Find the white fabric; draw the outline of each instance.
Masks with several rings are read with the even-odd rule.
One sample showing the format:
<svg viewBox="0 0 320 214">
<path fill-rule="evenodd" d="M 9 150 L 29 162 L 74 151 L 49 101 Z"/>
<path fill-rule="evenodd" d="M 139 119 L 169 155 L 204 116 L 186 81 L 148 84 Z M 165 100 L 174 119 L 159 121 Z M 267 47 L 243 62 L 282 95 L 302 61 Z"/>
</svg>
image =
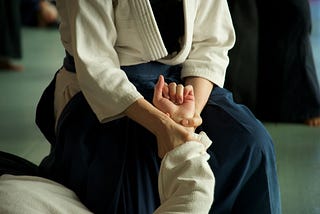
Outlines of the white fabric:
<svg viewBox="0 0 320 214">
<path fill-rule="evenodd" d="M 209 211 L 213 202 L 215 179 L 210 167 L 207 161 L 210 157 L 206 150 L 211 145 L 211 141 L 204 132 L 201 132 L 197 139 L 202 143 L 194 141 L 187 142 L 166 154 L 162 161 L 159 176 L 159 194 L 161 202 L 161 206 L 156 210 L 154 214 L 168 214 L 172 213 L 177 214 L 207 214 Z"/>
<path fill-rule="evenodd" d="M 39 177 L 31 176 L 20 176 L 6 175 L 7 174 L 0 176 L 0 214 L 44 214 L 48 213 L 53 214 L 70 214 L 74 213 L 79 214 L 86 214 L 91 213 L 78 199 L 74 192 L 59 184 L 53 181 Z"/>
<path fill-rule="evenodd" d="M 214 186 L 215 182 L 214 176 L 207 161 L 210 158 L 205 149 L 210 146 L 211 142 L 203 132 L 197 137 L 201 143 L 191 141 L 184 144 L 167 153 L 162 161 L 159 176 L 159 193 L 161 201 L 161 206 L 156 210 L 154 214 L 167 214 L 171 213 L 180 214 L 204 214 L 208 213 L 213 201 Z M 55 214 L 68 214 L 72 213 L 81 214 L 86 214 L 91 213 L 79 200 L 74 192 L 55 182 L 41 177 L 27 176 L 2 175 L 0 178 L 0 214 L 42 214 L 46 213 Z"/>
<path fill-rule="evenodd" d="M 61 70 L 57 73 L 54 96 L 54 110 L 55 118 L 59 118 L 64 108 L 73 96 L 77 94 L 77 93 L 81 91 L 77 79 L 76 74 L 72 72 L 67 71 L 65 68 L 61 68 Z M 121 117 L 125 114 L 119 114 L 112 117 L 106 118 L 104 120 L 100 121 L 104 123 Z M 56 126 L 58 121 L 59 120 L 56 120 Z"/>
<path fill-rule="evenodd" d="M 62 68 L 57 74 L 56 79 L 54 97 L 54 113 L 56 120 L 56 126 L 58 121 L 57 118 L 59 118 L 64 108 L 71 98 L 79 92 L 80 92 L 80 87 L 76 79 L 76 77 L 75 73 L 69 72 Z"/>
<path fill-rule="evenodd" d="M 103 122 L 108 118 L 118 115 L 134 102 L 142 96 L 129 81 L 124 72 L 120 69 L 120 65 L 132 65 L 156 60 L 170 65 L 182 64 L 182 78 L 190 76 L 196 76 L 205 78 L 222 87 L 224 82 L 225 74 L 228 63 L 228 50 L 234 45 L 235 37 L 231 18 L 226 0 L 183 0 L 185 16 L 185 35 L 182 39 L 181 51 L 175 55 L 168 56 L 154 17 L 149 0 L 57 0 L 57 7 L 61 18 L 60 31 L 62 43 L 67 51 L 74 56 L 79 84 L 82 91 L 99 120 Z"/>
</svg>

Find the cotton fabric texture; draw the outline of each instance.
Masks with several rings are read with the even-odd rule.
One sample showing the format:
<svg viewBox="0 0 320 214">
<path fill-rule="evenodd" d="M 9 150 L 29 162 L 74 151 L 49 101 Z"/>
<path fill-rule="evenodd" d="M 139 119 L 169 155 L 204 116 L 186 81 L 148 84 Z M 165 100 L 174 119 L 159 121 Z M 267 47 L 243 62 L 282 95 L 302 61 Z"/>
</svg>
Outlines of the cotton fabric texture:
<svg viewBox="0 0 320 214">
<path fill-rule="evenodd" d="M 265 128 L 246 107 L 235 103 L 230 92 L 222 88 L 228 61 L 228 51 L 234 44 L 235 36 L 226 0 L 183 0 L 185 31 L 181 41 L 181 50 L 176 53 L 168 53 L 160 33 L 149 1 L 145 0 L 66 1 L 58 0 L 57 7 L 61 14 L 61 39 L 67 53 L 63 65 L 44 92 L 37 106 L 36 123 L 52 145 L 51 153 L 40 164 L 41 175 L 59 182 L 72 189 L 89 209 L 96 213 L 125 213 L 151 214 L 160 204 L 158 189 L 158 176 L 161 162 L 157 154 L 157 145 L 155 136 L 138 124 L 121 114 L 127 107 L 142 97 L 151 102 L 155 85 L 160 75 L 164 76 L 166 83 L 174 82 L 184 84 L 184 77 L 194 76 L 204 78 L 216 84 L 202 113 L 203 123 L 196 132 L 204 131 L 215 143 L 206 150 L 210 156 L 208 162 L 216 178 L 214 201 L 209 213 L 281 213 L 279 188 L 277 178 L 274 149 L 272 140 Z M 81 90 L 71 95 L 68 84 L 73 87 L 74 82 Z M 75 81 L 60 81 L 67 72 L 74 72 L 70 79 Z M 69 96 L 60 106 L 56 101 L 65 94 Z M 61 115 L 55 118 L 55 113 Z"/>
<path fill-rule="evenodd" d="M 51 153 L 40 163 L 40 175 L 58 181 L 74 191 L 88 208 L 96 213 L 131 213 L 148 214 L 153 212 L 160 204 L 160 199 L 158 195 L 158 177 L 161 161 L 158 157 L 155 137 L 143 127 L 126 117 L 121 118 L 105 123 L 100 123 L 81 92 L 77 93 L 67 104 L 61 115 L 55 133 L 54 106 L 55 77 L 44 92 L 37 107 L 37 124 L 52 145 Z M 246 213 L 258 212 L 263 213 L 281 213 L 280 196 L 276 170 L 275 157 L 272 139 L 263 126 L 245 106 L 234 103 L 232 99 L 232 94 L 223 88 L 215 87 L 205 108 L 202 113 L 203 123 L 197 131 L 203 130 L 215 143 L 207 149 L 210 156 L 208 162 L 215 175 L 215 199 L 209 213 L 239 212 Z M 131 66 L 121 67 L 146 99 L 152 100 L 154 87 L 160 74 L 164 76 L 167 82 L 180 82 L 180 66 L 170 66 L 155 62 Z M 257 201 L 254 205 L 250 201 Z"/>
<path fill-rule="evenodd" d="M 161 201 L 161 205 L 153 214 L 177 213 L 186 214 L 188 213 L 193 214 L 195 213 L 202 214 L 208 213 L 213 201 L 214 177 L 210 167 L 207 162 L 209 156 L 205 151 L 212 143 L 205 133 L 201 131 L 200 135 L 196 135 L 199 141 L 191 141 L 184 144 L 167 153 L 162 161 L 159 177 L 159 192 Z M 45 213 L 58 214 L 68 214 L 72 213 L 83 214 L 87 214 L 92 213 L 80 201 L 74 192 L 62 185 L 51 180 L 35 176 L 18 176 L 5 174 L 0 177 L 0 213 L 5 214 L 21 214 L 28 213 L 41 214 Z"/>
</svg>

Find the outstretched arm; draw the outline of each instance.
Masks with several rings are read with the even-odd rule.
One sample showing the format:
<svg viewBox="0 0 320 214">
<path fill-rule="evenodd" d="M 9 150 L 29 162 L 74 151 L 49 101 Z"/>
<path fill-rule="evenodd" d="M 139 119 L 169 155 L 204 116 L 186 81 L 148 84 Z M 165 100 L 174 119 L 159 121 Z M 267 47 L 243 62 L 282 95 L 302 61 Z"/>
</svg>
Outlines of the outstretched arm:
<svg viewBox="0 0 320 214">
<path fill-rule="evenodd" d="M 214 175 L 207 161 L 210 157 L 208 153 L 204 151 L 211 145 L 211 141 L 204 132 L 200 132 L 197 141 L 189 141 L 169 152 L 167 154 L 162 160 L 159 175 L 158 183 L 160 200 L 161 200 L 161 204 L 153 214 L 167 214 L 171 213 L 182 214 L 207 214 L 211 207 L 213 201 L 215 181 Z"/>
</svg>

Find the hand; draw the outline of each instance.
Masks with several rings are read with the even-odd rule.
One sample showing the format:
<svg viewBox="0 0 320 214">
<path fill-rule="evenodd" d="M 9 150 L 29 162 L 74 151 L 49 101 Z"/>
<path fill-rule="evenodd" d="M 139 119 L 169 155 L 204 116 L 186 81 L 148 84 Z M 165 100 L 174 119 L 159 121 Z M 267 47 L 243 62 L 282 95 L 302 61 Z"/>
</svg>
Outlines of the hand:
<svg viewBox="0 0 320 214">
<path fill-rule="evenodd" d="M 194 131 L 194 127 L 185 127 L 180 124 L 181 121 L 186 118 L 192 119 L 194 117 L 195 107 L 195 102 L 193 90 L 192 86 L 183 87 L 182 85 L 170 84 L 169 86 L 166 84 L 162 75 L 160 75 L 154 91 L 153 103 L 157 108 L 168 116 L 165 123 L 165 127 L 160 134 L 156 134 L 157 138 L 158 152 L 159 157 L 163 158 L 165 154 L 180 145 L 186 142 L 191 140 L 195 140 L 193 135 Z"/>
<path fill-rule="evenodd" d="M 182 119 L 180 123 L 184 126 L 187 127 L 193 127 L 195 129 L 202 124 L 202 119 L 200 115 L 201 114 L 195 113 L 193 117 L 194 118 L 190 118 Z"/>
<path fill-rule="evenodd" d="M 140 98 L 131 105 L 125 110 L 125 114 L 131 119 L 135 121 L 140 124 L 147 129 L 156 136 L 157 140 L 158 151 L 158 155 L 162 158 L 165 154 L 173 149 L 178 146 L 188 141 L 192 140 L 196 140 L 193 133 L 189 128 L 177 123 L 171 118 L 166 114 L 161 111 L 154 106 L 143 98 Z"/>
<path fill-rule="evenodd" d="M 189 120 L 193 122 L 195 111 L 195 101 L 194 97 L 193 88 L 191 85 L 185 87 L 181 84 L 177 85 L 176 83 L 170 83 L 168 86 L 164 81 L 163 75 L 160 75 L 154 91 L 153 103 L 158 109 L 167 114 L 176 122 L 181 124 L 182 121 L 186 120 L 189 125 Z"/>
<path fill-rule="evenodd" d="M 208 80 L 201 77 L 197 77 L 191 76 L 185 78 L 185 84 L 188 85 L 192 85 L 193 87 L 196 100 L 195 99 L 196 111 L 195 116 L 190 120 L 185 120 L 181 122 L 186 126 L 192 126 L 196 128 L 202 124 L 202 120 L 200 116 L 201 113 L 208 100 L 212 90 L 214 86 L 214 84 Z"/>
<path fill-rule="evenodd" d="M 158 155 L 161 159 L 162 158 L 169 152 L 175 148 L 183 144 L 188 141 L 198 141 L 194 134 L 185 127 L 175 122 L 168 116 L 167 119 L 168 119 L 165 125 L 165 127 L 160 134 L 156 134 L 157 140 Z"/>
<path fill-rule="evenodd" d="M 168 85 L 165 84 L 163 76 L 160 76 L 158 82 L 155 87 L 154 97 L 153 100 L 155 105 L 151 105 L 149 102 L 142 98 L 139 99 L 131 105 L 125 110 L 125 113 L 128 117 L 142 125 L 156 136 L 157 140 L 158 152 L 159 157 L 163 158 L 165 154 L 180 145 L 188 141 L 197 140 L 194 136 L 194 127 L 186 127 L 176 122 L 182 120 L 176 118 L 193 118 L 195 110 L 193 87 L 183 87 L 182 93 L 183 103 L 179 104 L 174 103 L 167 98 L 169 91 Z M 181 89 L 177 89 L 179 95 Z M 173 121 L 174 117 L 177 121 Z"/>
</svg>

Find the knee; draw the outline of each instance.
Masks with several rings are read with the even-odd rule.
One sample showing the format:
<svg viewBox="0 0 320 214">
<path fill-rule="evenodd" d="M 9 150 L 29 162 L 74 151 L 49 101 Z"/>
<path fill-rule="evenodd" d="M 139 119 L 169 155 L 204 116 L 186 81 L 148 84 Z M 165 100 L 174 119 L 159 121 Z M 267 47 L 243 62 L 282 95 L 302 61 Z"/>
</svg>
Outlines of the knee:
<svg viewBox="0 0 320 214">
<path fill-rule="evenodd" d="M 242 131 L 243 142 L 247 145 L 245 146 L 249 147 L 251 151 L 252 150 L 256 152 L 258 152 L 262 155 L 274 159 L 275 155 L 274 148 L 273 140 L 269 133 L 265 127 L 260 121 L 256 120 L 250 123 L 252 124 Z"/>
<path fill-rule="evenodd" d="M 251 151 L 258 154 L 259 153 L 274 156 L 273 140 L 264 125 L 245 107 L 232 103 L 232 105 L 225 107 L 221 105 L 207 105 L 202 114 L 203 122 L 201 129 L 206 132 L 213 142 L 213 146 L 218 153 L 221 151 L 224 157 L 226 153 L 232 155 L 235 153 L 242 153 L 246 151 Z"/>
</svg>

